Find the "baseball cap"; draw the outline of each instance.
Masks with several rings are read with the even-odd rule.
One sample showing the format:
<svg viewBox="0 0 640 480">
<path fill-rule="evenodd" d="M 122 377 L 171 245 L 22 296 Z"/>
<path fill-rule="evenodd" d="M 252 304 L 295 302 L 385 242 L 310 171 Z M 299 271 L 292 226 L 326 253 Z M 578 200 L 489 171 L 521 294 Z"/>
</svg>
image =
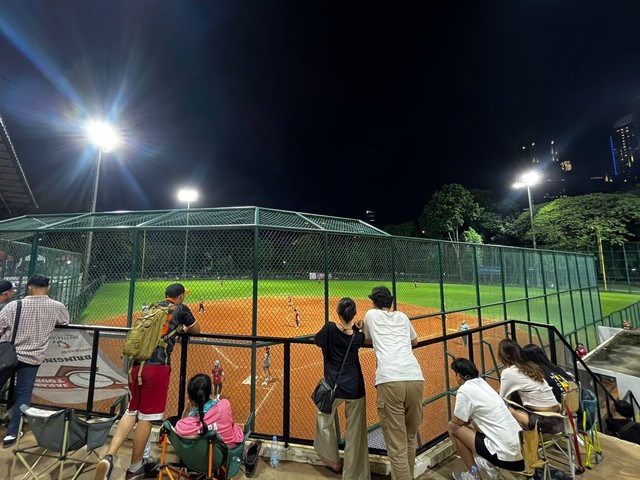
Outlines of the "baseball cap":
<svg viewBox="0 0 640 480">
<path fill-rule="evenodd" d="M 15 288 L 12 283 L 12 282 L 5 280 L 0 280 L 0 294 L 2 294 Z"/>
<path fill-rule="evenodd" d="M 165 292 L 165 296 L 169 298 L 175 298 L 184 293 L 184 294 L 188 294 L 189 290 L 184 287 L 181 283 L 174 283 L 166 287 Z"/>
</svg>

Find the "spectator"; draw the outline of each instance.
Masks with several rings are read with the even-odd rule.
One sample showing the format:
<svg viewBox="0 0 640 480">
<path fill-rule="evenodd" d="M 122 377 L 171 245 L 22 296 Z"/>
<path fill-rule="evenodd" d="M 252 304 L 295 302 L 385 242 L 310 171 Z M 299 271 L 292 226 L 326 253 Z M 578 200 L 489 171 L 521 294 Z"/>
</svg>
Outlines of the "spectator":
<svg viewBox="0 0 640 480">
<path fill-rule="evenodd" d="M 271 379 L 271 374 L 270 370 L 271 358 L 270 346 L 266 346 L 265 352 L 263 360 L 263 369 L 265 377 L 263 383 L 262 381 L 262 385 L 267 385 L 268 383 Z"/>
<path fill-rule="evenodd" d="M 567 392 L 577 387 L 571 376 L 549 360 L 546 356 L 542 348 L 534 344 L 529 344 L 523 347 L 523 351 L 528 360 L 541 368 L 545 376 L 545 380 L 550 387 L 558 403 L 562 403 L 562 394 Z"/>
<path fill-rule="evenodd" d="M 587 354 L 588 353 L 586 349 L 582 343 L 578 343 L 576 346 L 575 350 L 576 356 L 577 354 L 580 359 L 583 359 Z"/>
<path fill-rule="evenodd" d="M 212 372 L 212 379 L 214 387 L 214 396 L 216 396 L 216 399 L 219 400 L 222 391 L 223 383 L 225 376 L 224 370 L 222 368 L 219 360 L 215 360 L 214 365 Z"/>
<path fill-rule="evenodd" d="M 315 336 L 315 343 L 322 348 L 325 379 L 333 386 L 346 353 L 343 369 L 340 374 L 331 413 L 327 414 L 317 411 L 314 447 L 319 456 L 329 469 L 337 473 L 342 471 L 342 479 L 369 480 L 370 476 L 367 437 L 365 387 L 358 352 L 364 343 L 364 336 L 354 324 L 354 318 L 356 314 L 356 303 L 350 298 L 342 298 L 337 305 L 338 323 L 327 323 Z M 336 408 L 345 402 L 346 430 L 346 443 L 344 453 L 344 468 L 341 468 L 334 421 Z"/>
<path fill-rule="evenodd" d="M 141 478 L 156 470 L 160 459 L 143 458 L 143 454 L 151 429 L 151 421 L 163 420 L 171 371 L 170 359 L 177 336 L 166 337 L 166 335 L 184 327 L 189 333 L 196 334 L 200 333 L 200 328 L 188 306 L 183 304 L 187 292 L 182 284 L 175 283 L 168 286 L 165 291 L 165 300 L 159 303 L 160 306 L 169 307 L 169 317 L 163 331 L 166 343 L 166 349 L 160 346 L 155 349 L 150 359 L 145 362 L 142 372 L 142 385 L 138 385 L 138 373 L 140 366 L 136 361 L 133 366 L 130 377 L 129 386 L 131 397 L 127 410 L 119 422 L 117 430 L 113 437 L 107 453 L 96 467 L 95 480 L 109 480 L 113 469 L 114 458 L 123 442 L 137 423 L 133 441 L 130 467 L 126 471 L 125 480 Z"/>
<path fill-rule="evenodd" d="M 478 377 L 478 371 L 473 362 L 463 358 L 457 358 L 452 363 L 451 367 L 455 374 L 455 379 L 460 387 L 457 393 L 453 419 L 449 423 L 449 436 L 469 471 L 452 473 L 455 480 L 472 480 L 471 469 L 476 466 L 484 470 L 491 479 L 497 478 L 497 472 L 492 465 L 512 471 L 523 471 L 525 466 L 520 451 L 519 433 L 521 429 L 496 391 L 484 380 Z M 468 425 L 472 422 L 476 424 L 478 432 Z"/>
<path fill-rule="evenodd" d="M 182 418 L 175 424 L 175 430 L 178 435 L 185 437 L 201 436 L 214 427 L 223 441 L 228 447 L 233 448 L 243 442 L 244 436 L 242 428 L 235 424 L 230 403 L 227 399 L 217 399 L 212 397 L 212 383 L 210 377 L 205 374 L 197 374 L 189 380 L 187 387 L 187 397 Z"/>
<path fill-rule="evenodd" d="M 624 418 L 620 419 L 610 417 L 606 419 L 607 431 L 623 440 L 630 442 L 635 443 L 640 445 L 640 424 L 635 421 L 635 412 L 632 404 L 626 401 L 622 400 L 615 403 L 615 408 L 618 414 Z"/>
<path fill-rule="evenodd" d="M 423 418 L 422 404 L 424 384 L 424 378 L 419 364 L 412 351 L 412 346 L 417 345 L 417 335 L 407 316 L 401 312 L 390 312 L 393 298 L 388 288 L 383 286 L 374 288 L 369 296 L 375 306 L 365 314 L 364 324 L 365 344 L 372 344 L 376 354 L 377 366 L 375 380 L 377 395 L 376 403 L 381 427 L 389 456 L 392 476 L 394 480 L 409 480 L 413 478 L 417 442 L 416 435 Z"/>
<path fill-rule="evenodd" d="M 6 280 L 0 280 L 0 311 L 2 310 L 15 294 L 15 288 L 11 282 Z"/>
<path fill-rule="evenodd" d="M 19 426 L 21 414 L 20 408 L 23 404 L 30 406 L 37 373 L 40 365 L 43 362 L 51 334 L 56 325 L 67 325 L 69 321 L 69 314 L 67 309 L 63 304 L 48 297 L 48 293 L 50 289 L 50 279 L 41 275 L 34 275 L 27 281 L 27 290 L 28 296 L 21 300 L 21 308 L 15 341 L 15 346 L 19 364 L 13 372 L 8 372 L 0 378 L 0 389 L 15 374 L 17 375 L 14 403 L 10 422 L 7 428 L 3 442 L 3 448 L 7 448 L 13 445 L 17 440 Z M 12 302 L 0 311 L 0 342 L 11 342 L 14 323 L 17 311 L 18 302 Z"/>
<path fill-rule="evenodd" d="M 562 419 L 558 417 L 539 415 L 533 412 L 549 412 L 556 413 L 561 410 L 551 388 L 545 381 L 544 373 L 541 368 L 528 360 L 520 346 L 513 340 L 505 339 L 500 342 L 498 349 L 498 359 L 508 367 L 501 372 L 500 397 L 509 399 L 513 393 L 517 393 L 521 400 L 521 405 L 532 412 L 510 406 L 509 408 L 512 414 L 521 426 L 529 430 L 534 429 L 537 421 L 542 433 L 556 433 L 562 429 Z"/>
</svg>

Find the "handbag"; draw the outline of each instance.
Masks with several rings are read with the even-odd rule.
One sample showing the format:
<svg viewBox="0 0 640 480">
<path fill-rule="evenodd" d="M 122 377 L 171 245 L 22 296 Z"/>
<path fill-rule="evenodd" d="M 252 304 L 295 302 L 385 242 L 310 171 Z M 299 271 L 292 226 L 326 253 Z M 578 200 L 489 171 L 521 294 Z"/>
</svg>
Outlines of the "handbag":
<svg viewBox="0 0 640 480">
<path fill-rule="evenodd" d="M 320 412 L 327 414 L 331 413 L 333 402 L 335 398 L 335 394 L 338 384 L 338 379 L 344 366 L 348 352 L 349 352 L 355 333 L 351 335 L 351 339 L 348 347 L 344 355 L 341 366 L 336 377 L 333 387 L 331 385 L 325 378 L 320 379 L 311 397 Z"/>
<path fill-rule="evenodd" d="M 15 341 L 17 333 L 17 329 L 22 306 L 22 300 L 18 300 L 12 335 L 12 339 L 11 342 L 0 342 L 0 377 L 4 377 L 8 373 L 12 375 L 18 364 L 18 359 L 15 347 Z"/>
</svg>

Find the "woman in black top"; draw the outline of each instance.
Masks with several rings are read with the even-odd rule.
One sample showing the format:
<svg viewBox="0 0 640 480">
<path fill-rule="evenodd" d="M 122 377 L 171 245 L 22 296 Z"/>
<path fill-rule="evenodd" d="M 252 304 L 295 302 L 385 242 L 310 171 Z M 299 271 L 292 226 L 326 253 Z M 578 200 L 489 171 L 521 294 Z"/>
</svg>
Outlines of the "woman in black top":
<svg viewBox="0 0 640 480">
<path fill-rule="evenodd" d="M 370 475 L 366 426 L 366 404 L 364 380 L 357 352 L 364 342 L 364 335 L 354 323 L 356 312 L 355 302 L 350 298 L 343 298 L 338 303 L 337 312 L 339 319 L 338 323 L 328 323 L 315 335 L 315 343 L 322 348 L 324 364 L 324 377 L 333 386 L 346 352 L 346 361 L 338 379 L 338 385 L 331 413 L 327 414 L 317 411 L 316 431 L 314 441 L 314 447 L 319 456 L 333 472 L 342 473 L 342 479 L 370 480 Z M 344 460 L 344 469 L 341 466 L 334 423 L 336 408 L 345 402 L 346 430 Z"/>
</svg>

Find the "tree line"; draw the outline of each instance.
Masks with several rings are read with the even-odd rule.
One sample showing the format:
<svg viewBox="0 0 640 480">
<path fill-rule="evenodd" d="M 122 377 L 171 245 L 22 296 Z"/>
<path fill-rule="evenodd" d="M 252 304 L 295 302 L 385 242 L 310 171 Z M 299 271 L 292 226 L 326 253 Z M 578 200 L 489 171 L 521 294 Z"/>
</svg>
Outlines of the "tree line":
<svg viewBox="0 0 640 480">
<path fill-rule="evenodd" d="M 384 226 L 386 233 L 400 236 L 430 238 L 456 241 L 530 247 L 534 231 L 538 245 L 551 249 L 592 251 L 596 248 L 598 239 L 613 244 L 621 244 L 628 241 L 638 241 L 640 234 L 640 186 L 613 193 L 594 193 L 572 197 L 565 197 L 533 206 L 533 227 L 528 208 L 523 209 L 510 199 L 498 200 L 492 191 L 468 189 L 456 183 L 446 185 L 432 195 L 418 219 L 400 224 Z"/>
</svg>

